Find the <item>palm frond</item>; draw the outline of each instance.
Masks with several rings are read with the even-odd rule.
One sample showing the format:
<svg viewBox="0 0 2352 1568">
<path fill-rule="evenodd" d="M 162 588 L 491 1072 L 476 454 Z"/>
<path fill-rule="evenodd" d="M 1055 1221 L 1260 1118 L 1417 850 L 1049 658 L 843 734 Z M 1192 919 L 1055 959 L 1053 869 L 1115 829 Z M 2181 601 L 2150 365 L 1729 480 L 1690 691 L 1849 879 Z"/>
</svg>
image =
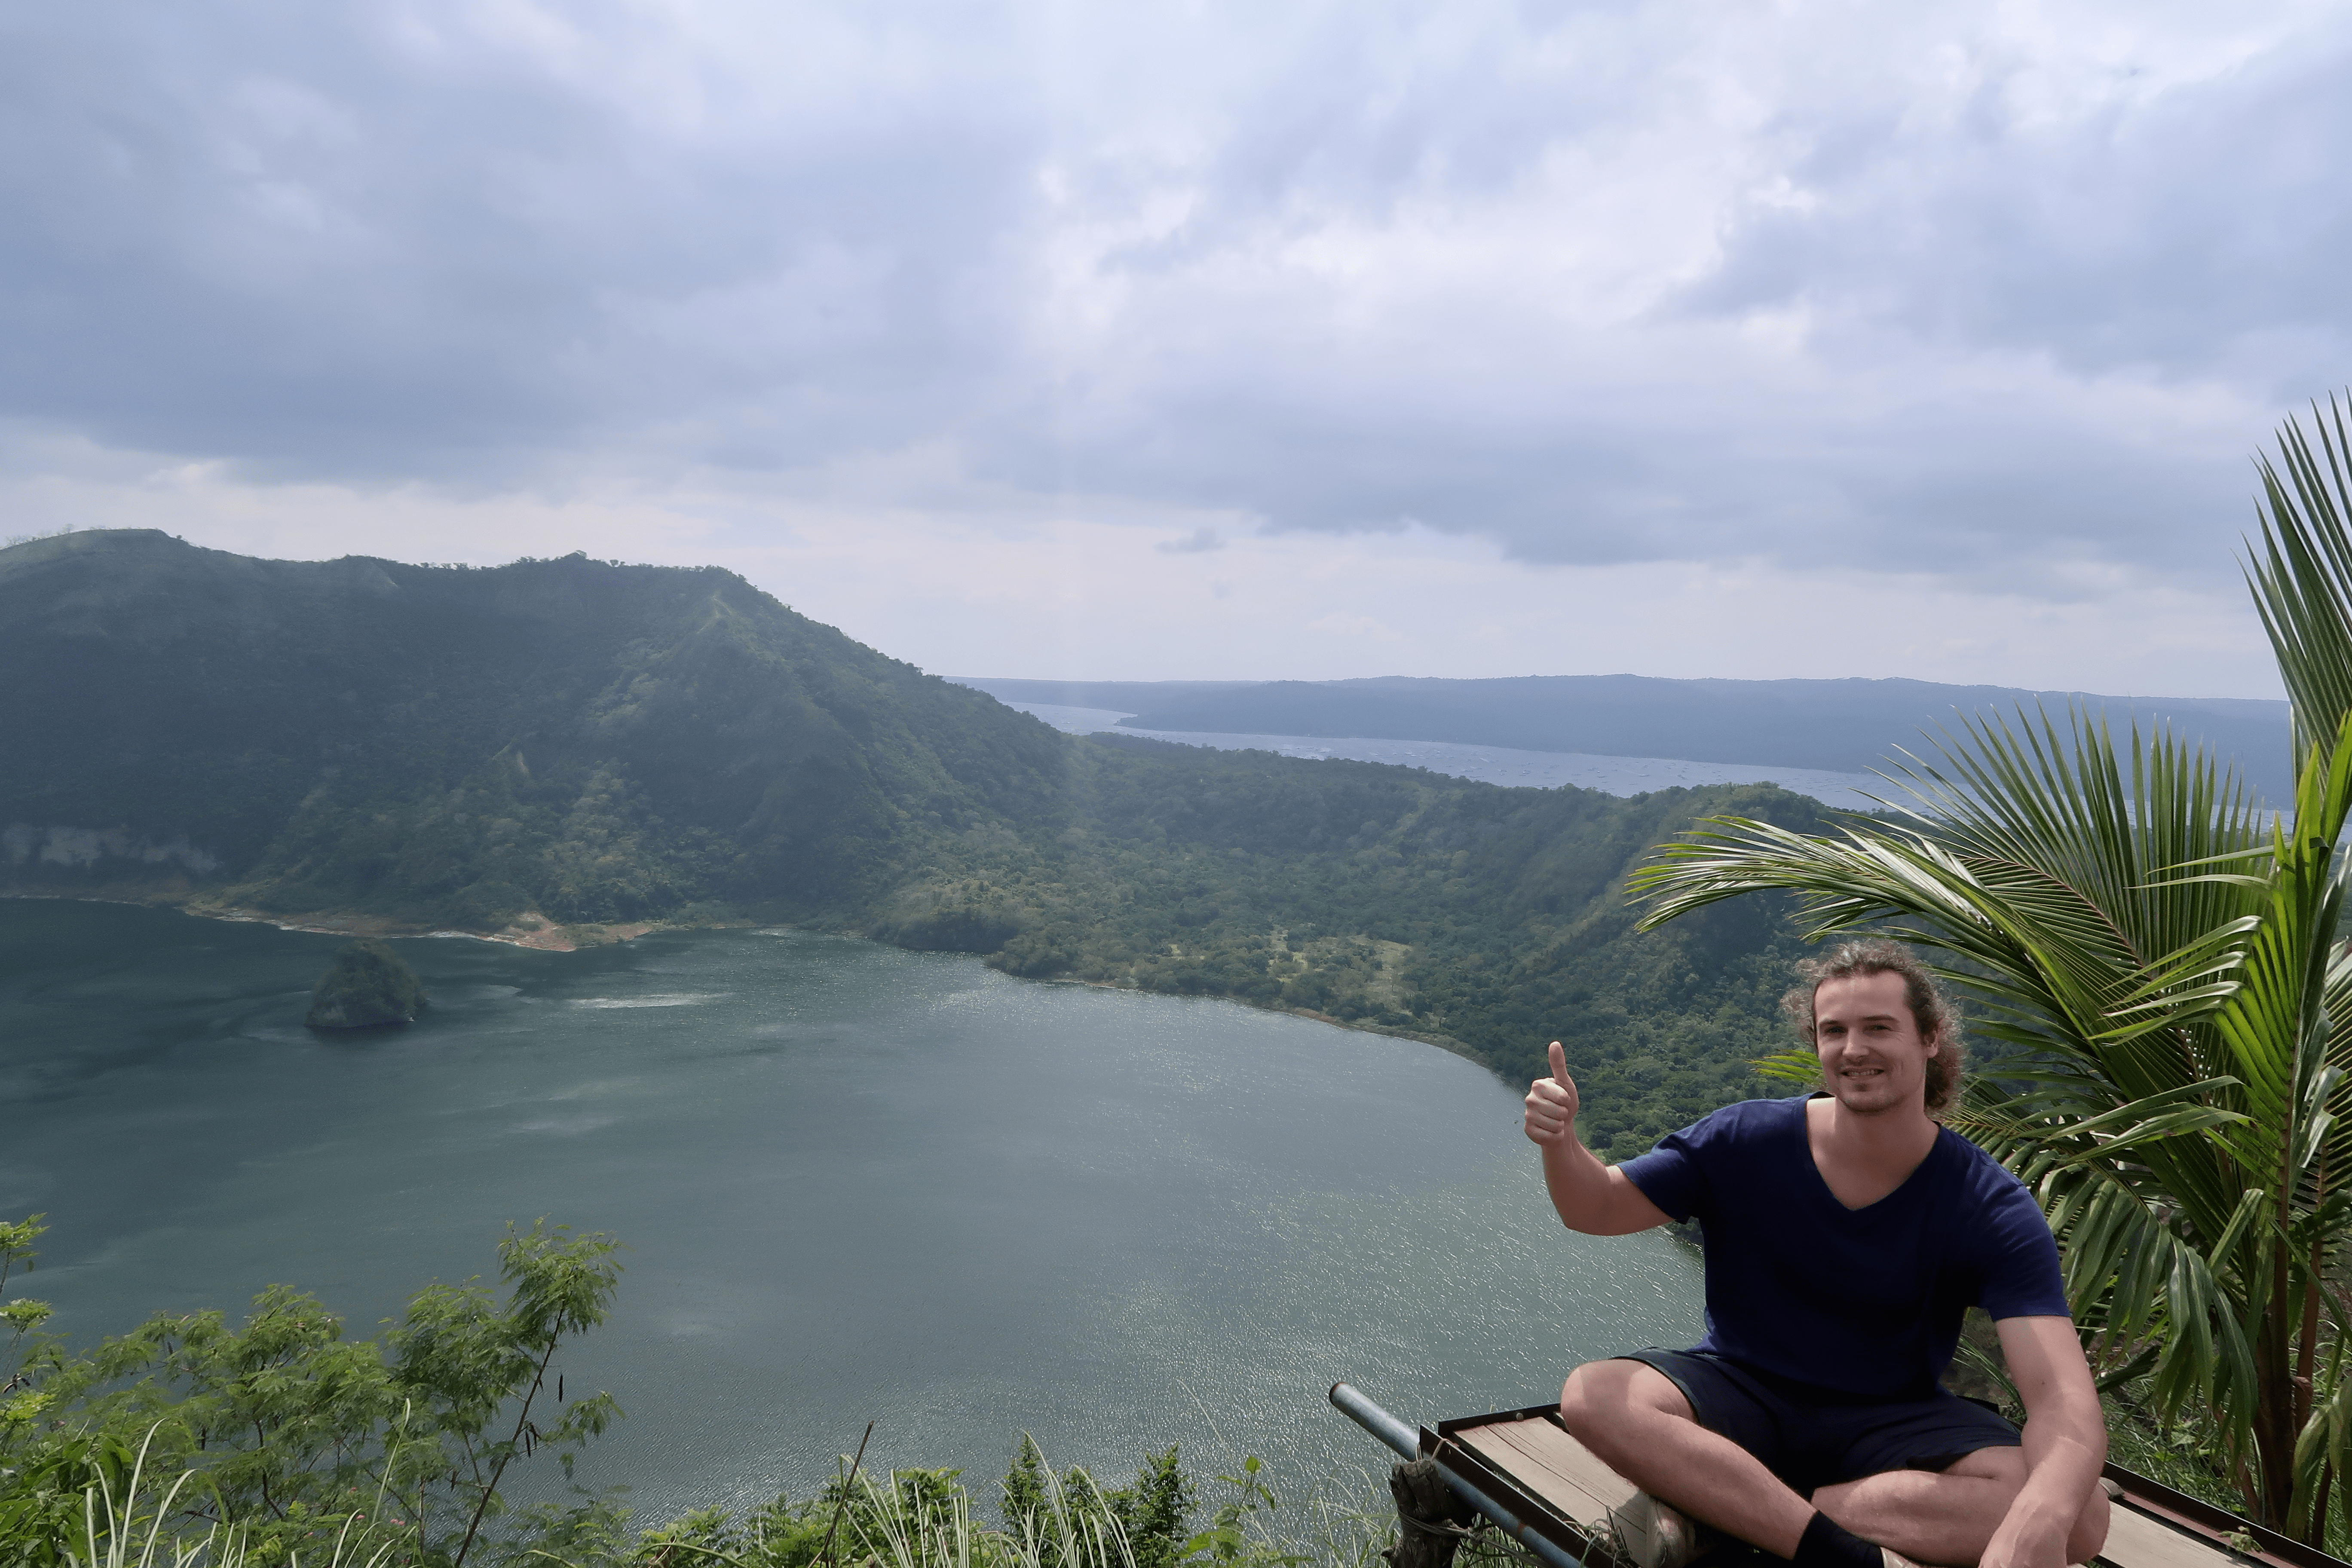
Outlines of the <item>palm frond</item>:
<svg viewBox="0 0 2352 1568">
<path fill-rule="evenodd" d="M 2294 748 L 2297 763 L 2336 736 L 2343 715 L 2352 709 L 2352 434 L 2346 407 L 2331 394 L 2326 410 L 2313 405 L 2317 450 L 2292 417 L 2280 433 L 2280 468 L 2266 457 L 2256 458 L 2263 494 L 2261 550 L 2245 572 L 2294 710 Z"/>
<path fill-rule="evenodd" d="M 1975 1002 L 1978 1035 L 2022 1047 L 1994 1085 L 1979 1079 L 1948 1118 L 2029 1185 L 2061 1242 L 2069 1302 L 2104 1366 L 2103 1387 L 2137 1378 L 2167 1419 L 2194 1419 L 2216 1438 L 2258 1516 L 2316 1541 L 2323 1498 L 2352 1495 L 2352 1398 L 2344 1372 L 2352 1307 L 2344 1281 L 2352 1244 L 2352 952 L 2335 941 L 2352 892 L 2352 866 L 2338 848 L 2352 820 L 2352 395 L 2282 427 L 2277 459 L 2259 458 L 2261 535 L 2244 572 L 2293 706 L 2294 797 L 2275 813 L 2209 752 L 2168 731 L 2084 708 L 1957 718 L 1923 750 L 1889 764 L 1885 817 L 1853 817 L 1816 837 L 1732 816 L 1706 820 L 1654 855 L 1628 883 L 1646 928 L 1751 890 L 1792 891 L 1811 937 L 1874 933 L 1924 946 Z M 1813 1063 L 1794 1052 L 1759 1070 L 1811 1077 Z"/>
</svg>

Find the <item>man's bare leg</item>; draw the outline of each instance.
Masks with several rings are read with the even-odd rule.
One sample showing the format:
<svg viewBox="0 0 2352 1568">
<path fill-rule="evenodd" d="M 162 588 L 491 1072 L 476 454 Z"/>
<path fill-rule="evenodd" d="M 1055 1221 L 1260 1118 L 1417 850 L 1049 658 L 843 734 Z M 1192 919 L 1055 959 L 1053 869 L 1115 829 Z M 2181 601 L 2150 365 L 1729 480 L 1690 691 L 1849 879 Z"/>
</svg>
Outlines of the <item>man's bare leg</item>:
<svg viewBox="0 0 2352 1568">
<path fill-rule="evenodd" d="M 1892 1471 L 1817 1489 L 1811 1504 L 1846 1529 L 1921 1563 L 1973 1568 L 2026 1480 L 2027 1464 L 2021 1447 L 1990 1447 L 1963 1457 L 1944 1472 Z M 2095 1489 L 2069 1534 L 2066 1562 L 2087 1563 L 2101 1550 L 2107 1529 L 2108 1501 L 2103 1491 Z"/>
<path fill-rule="evenodd" d="M 1815 1510 L 1750 1454 L 1727 1438 L 1699 1425 L 1685 1397 L 1669 1377 L 1643 1363 L 1619 1360 L 1589 1363 L 1575 1370 L 1562 1389 L 1561 1415 L 1570 1431 L 1600 1458 L 1635 1486 L 1685 1514 L 1784 1559 L 1792 1558 Z"/>
</svg>

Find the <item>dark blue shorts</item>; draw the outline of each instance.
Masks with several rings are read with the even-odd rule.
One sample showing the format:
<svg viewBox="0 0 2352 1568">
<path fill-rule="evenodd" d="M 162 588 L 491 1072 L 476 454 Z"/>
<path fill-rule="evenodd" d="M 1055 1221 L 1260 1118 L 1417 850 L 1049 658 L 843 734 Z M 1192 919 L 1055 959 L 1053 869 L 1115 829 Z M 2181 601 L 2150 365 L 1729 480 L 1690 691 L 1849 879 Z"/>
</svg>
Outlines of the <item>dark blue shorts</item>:
<svg viewBox="0 0 2352 1568">
<path fill-rule="evenodd" d="M 1925 1401 L 1874 1405 L 1849 1404 L 1707 1352 L 1646 1349 L 1621 1358 L 1645 1363 L 1670 1378 L 1687 1399 L 1698 1422 L 1752 1453 L 1801 1497 L 1820 1487 L 1897 1469 L 1942 1470 L 1960 1458 L 1986 1447 L 2021 1446 L 2020 1432 L 1989 1405 L 1940 1390 Z"/>
</svg>

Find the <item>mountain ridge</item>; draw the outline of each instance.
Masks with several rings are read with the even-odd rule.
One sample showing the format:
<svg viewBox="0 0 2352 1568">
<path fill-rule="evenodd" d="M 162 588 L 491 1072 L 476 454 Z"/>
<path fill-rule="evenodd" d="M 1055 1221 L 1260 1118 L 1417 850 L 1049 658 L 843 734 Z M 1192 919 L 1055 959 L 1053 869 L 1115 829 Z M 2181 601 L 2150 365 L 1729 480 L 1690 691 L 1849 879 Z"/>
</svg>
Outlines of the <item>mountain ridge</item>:
<svg viewBox="0 0 2352 1568">
<path fill-rule="evenodd" d="M 855 643 L 715 568 L 624 567 L 579 556 L 494 568 L 425 567 L 356 556 L 328 563 L 264 562 L 191 546 L 152 531 L 90 531 L 0 551 L 0 656 L 20 678 L 0 695 L 0 727 L 18 740 L 0 763 L 0 809 L 13 824 L 126 832 L 151 845 L 185 842 L 238 885 L 260 878 L 310 907 L 382 905 L 387 885 L 484 921 L 516 890 L 491 885 L 472 900 L 432 858 L 501 858 L 478 824 L 528 807 L 588 814 L 576 867 L 588 885 L 629 859 L 618 841 L 651 834 L 666 856 L 709 856 L 724 837 L 734 865 L 705 868 L 718 889 L 828 898 L 920 816 L 951 823 L 978 810 L 1024 816 L 1059 763 L 1059 739 L 1045 725 Z M 404 814 L 414 842 L 398 852 L 348 844 L 344 860 L 391 858 L 370 875 L 317 882 L 335 847 L 320 836 L 365 831 L 349 816 Z M 635 919 L 650 900 L 613 878 L 574 898 L 603 919 Z M 9 855 L 20 880 L 45 863 Z M 419 792 L 450 795 L 436 810 Z"/>
<path fill-rule="evenodd" d="M 1628 800 L 1581 789 L 1512 789 L 1384 764 L 1209 751 L 1129 735 L 1077 737 L 855 642 L 720 569 L 625 566 L 580 555 L 488 568 L 420 566 L 359 555 L 331 563 L 257 562 L 142 531 L 92 531 L 0 550 L 0 893 L 132 897 L 193 910 L 384 932 L 457 930 L 531 942 L 671 925 L 782 921 L 974 955 L 1012 974 L 1234 1000 L 1431 1040 L 1511 1076 L 1542 1070 L 1542 1043 L 1556 1037 L 1612 1109 L 1593 1137 L 1626 1153 L 1750 1087 L 1749 1061 L 1780 1043 L 1772 1003 L 1801 942 L 1772 900 L 1743 900 L 1638 936 L 1622 890 L 1628 869 L 1700 816 L 1732 811 L 1809 831 L 1825 821 L 1818 803 L 1763 785 L 1664 790 Z"/>
<path fill-rule="evenodd" d="M 1381 677 L 1319 682 L 1047 682 L 990 678 L 956 678 L 1001 700 L 1121 710 L 1123 728 L 1165 732 L 1204 732 L 1443 742 L 1546 752 L 1647 757 L 1863 773 L 1881 768 L 1900 751 L 1932 757 L 1931 731 L 1961 713 L 2008 717 L 2080 703 L 2108 714 L 2119 729 L 2132 718 L 2162 720 L 2235 760 L 2256 791 L 2276 800 L 2289 795 L 2287 703 L 2260 699 L 2142 697 L 1930 682 L 1901 678 L 1807 679 L 1673 679 L 1627 675 L 1576 675 L 1481 679 Z"/>
</svg>

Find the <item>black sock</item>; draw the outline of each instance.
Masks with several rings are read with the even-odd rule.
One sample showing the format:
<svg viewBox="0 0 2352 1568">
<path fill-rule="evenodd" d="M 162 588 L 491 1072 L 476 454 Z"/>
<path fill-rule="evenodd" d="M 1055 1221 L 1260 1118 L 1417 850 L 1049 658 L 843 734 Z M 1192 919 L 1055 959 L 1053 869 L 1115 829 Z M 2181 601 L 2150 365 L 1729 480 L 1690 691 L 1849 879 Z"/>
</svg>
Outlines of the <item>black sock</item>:
<svg viewBox="0 0 2352 1568">
<path fill-rule="evenodd" d="M 1885 1560 L 1880 1547 L 1851 1532 L 1818 1510 L 1811 1516 L 1790 1561 L 1793 1568 L 1883 1568 Z"/>
</svg>

